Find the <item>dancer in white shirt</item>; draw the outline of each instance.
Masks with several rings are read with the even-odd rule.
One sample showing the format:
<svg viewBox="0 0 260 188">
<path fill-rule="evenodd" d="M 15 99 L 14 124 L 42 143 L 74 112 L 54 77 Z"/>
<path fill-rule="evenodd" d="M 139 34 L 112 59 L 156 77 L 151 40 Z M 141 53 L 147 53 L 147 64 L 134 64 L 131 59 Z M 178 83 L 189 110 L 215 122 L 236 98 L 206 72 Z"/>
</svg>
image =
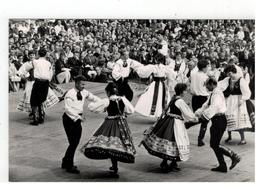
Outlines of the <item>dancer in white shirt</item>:
<svg viewBox="0 0 260 188">
<path fill-rule="evenodd" d="M 206 60 L 200 60 L 197 65 L 197 66 L 199 70 L 197 71 L 191 71 L 191 80 L 190 89 L 193 96 L 192 97 L 192 107 L 194 112 L 204 104 L 204 103 L 207 99 L 209 94 L 205 86 L 205 83 L 208 78 L 207 73 L 209 62 Z M 203 141 L 203 139 L 205 135 L 207 127 L 207 123 L 205 122 L 204 121 L 201 125 L 199 134 L 198 139 L 198 146 L 202 146 L 205 145 Z"/>
<path fill-rule="evenodd" d="M 201 121 L 203 121 L 207 122 L 211 119 L 212 125 L 210 129 L 210 146 L 214 151 L 218 161 L 219 165 L 218 167 L 210 169 L 213 171 L 222 172 L 227 172 L 227 167 L 224 159 L 224 155 L 230 158 L 231 158 L 231 165 L 229 169 L 231 170 L 240 162 L 240 158 L 238 155 L 228 148 L 219 144 L 223 135 L 225 131 L 227 124 L 227 120 L 225 114 L 227 109 L 225 101 L 225 98 L 222 91 L 217 86 L 217 81 L 213 78 L 209 78 L 206 82 L 206 86 L 209 91 L 212 92 L 210 96 L 206 102 L 204 103 L 202 107 L 195 112 L 195 115 L 199 116 Z"/>
<path fill-rule="evenodd" d="M 61 167 L 67 171 L 67 172 L 72 173 L 78 174 L 80 172 L 74 164 L 74 158 L 75 152 L 80 140 L 82 132 L 82 128 L 81 123 L 84 120 L 83 115 L 83 108 L 85 101 L 86 100 L 98 102 L 97 101 L 101 99 L 90 92 L 85 89 L 84 90 L 85 85 L 84 80 L 86 80 L 86 78 L 80 75 L 76 77 L 75 78 L 75 88 L 69 89 L 64 98 L 65 104 L 65 111 L 62 118 L 63 120 L 63 125 L 68 139 L 69 145 L 63 158 Z"/>
<path fill-rule="evenodd" d="M 118 60 L 116 62 L 113 68 L 112 72 L 112 76 L 118 88 L 119 96 L 124 96 L 130 101 L 132 101 L 133 97 L 133 92 L 128 83 L 128 78 L 132 68 L 134 70 L 136 71 L 139 67 L 143 66 L 142 64 L 136 61 L 129 58 L 129 52 L 125 49 L 124 48 L 121 52 L 121 58 Z"/>
<path fill-rule="evenodd" d="M 33 61 L 31 65 L 31 69 L 33 69 L 33 73 L 35 80 L 35 81 L 32 88 L 30 102 L 32 110 L 33 120 L 30 124 L 32 125 L 36 125 L 40 124 L 44 122 L 44 116 L 43 112 L 42 107 L 43 102 L 47 99 L 49 87 L 49 82 L 51 81 L 52 75 L 52 69 L 51 62 L 47 61 L 45 57 L 47 53 L 46 49 L 42 48 L 38 51 L 40 58 L 36 60 Z M 38 110 L 38 118 L 37 115 L 37 108 Z"/>
</svg>

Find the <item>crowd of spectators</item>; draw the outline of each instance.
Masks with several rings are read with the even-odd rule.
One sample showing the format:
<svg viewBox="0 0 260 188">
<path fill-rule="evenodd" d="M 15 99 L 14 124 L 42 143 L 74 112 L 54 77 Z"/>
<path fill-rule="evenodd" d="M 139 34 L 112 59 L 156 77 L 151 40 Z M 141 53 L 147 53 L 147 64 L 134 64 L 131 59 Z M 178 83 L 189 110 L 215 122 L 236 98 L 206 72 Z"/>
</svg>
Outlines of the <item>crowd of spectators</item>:
<svg viewBox="0 0 260 188">
<path fill-rule="evenodd" d="M 23 85 L 23 81 L 16 75 L 16 72 L 24 62 L 29 60 L 28 54 L 33 52 L 38 58 L 38 51 L 42 46 L 48 50 L 47 59 L 53 64 L 53 82 L 60 83 L 69 82 L 72 78 L 79 74 L 83 74 L 89 81 L 105 82 L 111 78 L 111 71 L 116 60 L 120 58 L 120 49 L 123 45 L 129 52 L 130 58 L 138 61 L 144 64 L 149 64 L 153 63 L 153 52 L 158 47 L 157 36 L 158 30 L 162 34 L 164 39 L 168 44 L 168 54 L 166 58 L 166 64 L 168 59 L 183 59 L 187 64 L 191 61 L 197 61 L 202 58 L 207 58 L 217 68 L 219 68 L 227 63 L 232 59 L 238 64 L 246 69 L 250 76 L 250 80 L 254 83 L 255 47 L 255 20 L 133 20 L 81 19 L 31 19 L 23 20 L 9 20 L 9 80 L 11 90 L 15 90 Z"/>
</svg>

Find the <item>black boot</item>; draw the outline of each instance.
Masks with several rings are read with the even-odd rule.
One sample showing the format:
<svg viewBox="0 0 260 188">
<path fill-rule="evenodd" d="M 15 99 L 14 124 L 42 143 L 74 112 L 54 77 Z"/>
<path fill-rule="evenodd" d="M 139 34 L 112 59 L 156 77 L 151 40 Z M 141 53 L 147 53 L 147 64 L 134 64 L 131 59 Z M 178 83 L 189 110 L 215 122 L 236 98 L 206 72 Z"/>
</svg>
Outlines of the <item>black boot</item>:
<svg viewBox="0 0 260 188">
<path fill-rule="evenodd" d="M 39 122 L 38 123 L 38 119 L 36 115 L 36 111 L 37 107 L 32 107 L 32 115 L 33 121 L 29 123 L 31 124 L 29 125 L 38 126 Z"/>
<path fill-rule="evenodd" d="M 163 160 L 160 165 L 162 172 L 166 173 L 170 172 L 170 169 L 166 159 L 163 159 Z"/>
<path fill-rule="evenodd" d="M 204 139 L 207 128 L 207 125 L 208 121 L 205 121 L 201 123 L 201 125 L 199 134 L 198 139 L 198 144 L 199 148 L 200 146 L 204 146 L 206 144 L 203 142 L 203 138 Z"/>
<path fill-rule="evenodd" d="M 169 166 L 170 170 L 175 171 L 177 172 L 181 170 L 178 166 L 178 164 L 177 163 L 174 159 Z"/>
<path fill-rule="evenodd" d="M 44 114 L 43 106 L 42 105 L 38 107 L 39 119 L 38 120 L 39 124 L 45 123 L 44 122 L 44 118 L 45 112 Z"/>
<path fill-rule="evenodd" d="M 230 167 L 229 169 L 231 170 L 240 162 L 241 158 L 241 157 L 228 148 L 221 145 L 219 146 L 223 154 L 229 157 L 230 159 L 231 157 L 232 162 Z"/>
<path fill-rule="evenodd" d="M 30 122 L 30 125 L 37 126 L 38 126 L 39 122 L 38 123 L 38 119 L 36 115 L 37 114 L 33 114 L 33 121 Z"/>
<path fill-rule="evenodd" d="M 117 160 L 113 159 L 111 159 L 112 165 L 113 166 L 108 169 L 112 171 L 112 177 L 117 178 L 119 178 L 118 169 L 118 164 Z"/>
<path fill-rule="evenodd" d="M 226 173 L 227 171 L 227 166 L 222 165 L 215 168 L 212 168 L 211 171 L 222 172 Z"/>
</svg>

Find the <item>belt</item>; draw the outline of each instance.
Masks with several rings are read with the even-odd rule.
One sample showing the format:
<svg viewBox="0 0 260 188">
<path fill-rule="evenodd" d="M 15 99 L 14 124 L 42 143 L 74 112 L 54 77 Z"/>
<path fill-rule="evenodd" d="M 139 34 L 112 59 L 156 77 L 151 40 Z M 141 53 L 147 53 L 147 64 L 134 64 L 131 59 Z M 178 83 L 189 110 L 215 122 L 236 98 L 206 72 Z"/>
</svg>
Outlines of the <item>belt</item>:
<svg viewBox="0 0 260 188">
<path fill-rule="evenodd" d="M 114 119 L 121 118 L 125 119 L 126 117 L 123 115 L 117 115 L 113 116 L 107 116 L 106 119 Z"/>
<path fill-rule="evenodd" d="M 156 81 L 164 81 L 166 79 L 163 77 L 154 77 L 153 80 Z"/>
<path fill-rule="evenodd" d="M 166 113 L 167 116 L 172 117 L 177 119 L 184 120 L 182 116 L 175 114 L 170 113 Z"/>
<path fill-rule="evenodd" d="M 224 116 L 226 114 L 224 113 L 218 113 L 213 116 Z"/>
<path fill-rule="evenodd" d="M 49 82 L 49 80 L 45 79 L 43 79 L 35 78 L 35 81 L 45 82 Z"/>
</svg>

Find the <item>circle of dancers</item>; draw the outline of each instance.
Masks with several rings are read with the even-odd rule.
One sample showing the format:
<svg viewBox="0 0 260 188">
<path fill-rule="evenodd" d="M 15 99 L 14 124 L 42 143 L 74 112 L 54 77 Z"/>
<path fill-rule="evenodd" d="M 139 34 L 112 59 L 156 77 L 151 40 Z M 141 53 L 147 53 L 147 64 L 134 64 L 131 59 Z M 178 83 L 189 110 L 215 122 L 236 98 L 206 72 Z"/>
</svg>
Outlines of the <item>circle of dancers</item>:
<svg viewBox="0 0 260 188">
<path fill-rule="evenodd" d="M 254 105 L 250 100 L 251 93 L 248 84 L 243 75 L 242 69 L 231 59 L 228 65 L 222 71 L 226 76 L 220 81 L 220 72 L 215 70 L 214 63 L 210 64 L 213 67 L 209 70 L 210 61 L 206 59 L 201 59 L 197 63 L 189 62 L 187 68 L 183 62 L 177 58 L 175 64 L 167 59 L 167 43 L 159 37 L 160 46 L 155 55 L 153 64 L 145 65 L 129 58 L 129 53 L 125 47 L 120 48 L 121 58 L 116 62 L 112 72 L 113 81 L 108 83 L 105 89 L 107 97 L 103 99 L 94 95 L 85 89 L 85 76 L 79 75 L 74 78 L 75 86 L 66 92 L 51 82 L 52 72 L 51 64 L 45 58 L 47 51 L 43 48 L 39 50 L 40 59 L 35 59 L 35 54 L 29 53 L 30 60 L 21 67 L 18 72 L 19 76 L 27 79 L 24 95 L 18 105 L 17 109 L 28 113 L 32 120 L 29 124 L 36 126 L 44 123 L 45 109 L 53 106 L 64 99 L 65 110 L 62 117 L 62 121 L 69 145 L 63 157 L 61 166 L 66 172 L 77 174 L 81 172 L 74 163 L 74 156 L 81 138 L 82 130 L 81 124 L 85 121 L 83 107 L 86 100 L 90 101 L 87 108 L 94 112 L 107 113 L 105 120 L 84 145 L 79 149 L 87 158 L 95 160 L 110 159 L 111 163 L 110 171 L 112 176 L 118 178 L 119 174 L 118 162 L 129 163 L 135 163 L 136 150 L 127 120 L 128 116 L 136 112 L 146 117 L 156 118 L 155 123 L 145 131 L 139 146 L 143 146 L 151 156 L 159 157 L 162 161 L 160 165 L 162 172 L 181 171 L 178 163 L 188 161 L 190 154 L 190 143 L 187 129 L 200 124 L 198 139 L 198 147 L 205 145 L 203 140 L 210 120 L 211 121 L 210 134 L 210 145 L 217 159 L 218 165 L 212 171 L 225 173 L 232 169 L 240 162 L 241 158 L 238 154 L 220 143 L 226 128 L 228 132 L 228 137 L 225 141 L 226 144 L 232 140 L 232 132 L 238 131 L 241 139 L 239 145 L 246 144 L 244 131 L 254 131 Z M 131 71 L 135 72 L 140 78 L 148 78 L 152 77 L 152 81 L 140 95 L 135 107 L 131 103 L 134 93 L 128 83 L 128 78 Z M 184 98 L 189 91 L 192 95 L 192 110 Z M 231 158 L 231 164 L 227 165 L 223 156 Z M 56 97 L 58 92 L 61 97 Z"/>
</svg>

